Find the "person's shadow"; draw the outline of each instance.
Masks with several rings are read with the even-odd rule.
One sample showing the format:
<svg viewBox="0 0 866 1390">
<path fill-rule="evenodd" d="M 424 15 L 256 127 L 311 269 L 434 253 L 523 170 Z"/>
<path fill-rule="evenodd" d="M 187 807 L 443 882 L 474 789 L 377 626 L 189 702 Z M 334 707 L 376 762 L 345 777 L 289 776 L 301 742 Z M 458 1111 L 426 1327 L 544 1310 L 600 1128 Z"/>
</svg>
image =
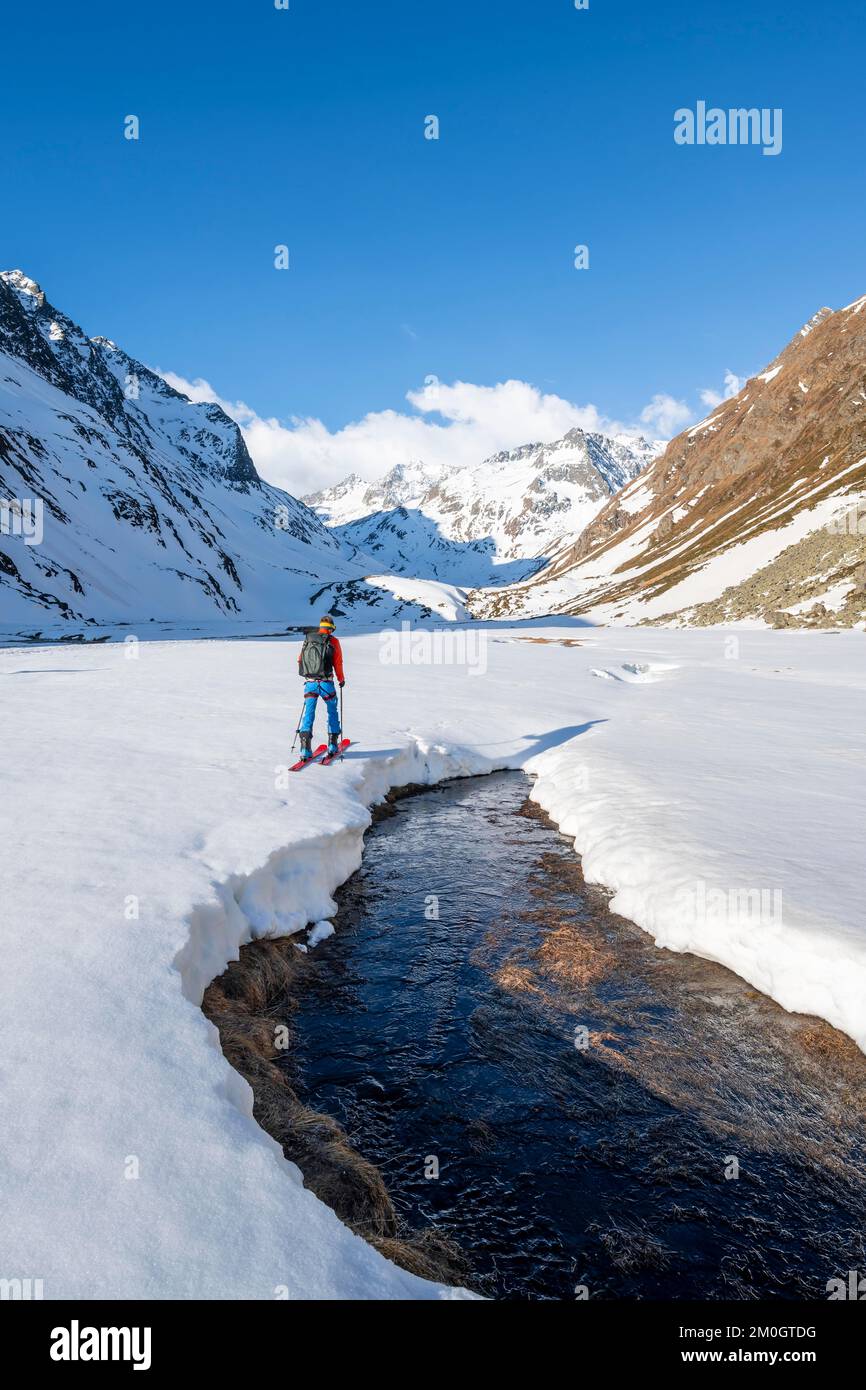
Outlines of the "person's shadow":
<svg viewBox="0 0 866 1390">
<path fill-rule="evenodd" d="M 541 734 L 529 733 L 520 736 L 535 743 L 528 751 L 521 750 L 521 762 L 526 760 L 550 749 L 566 743 L 584 734 L 596 725 L 609 722 L 605 719 L 594 719 L 575 726 L 567 726 Z M 374 749 L 350 746 L 343 755 L 344 760 L 395 756 L 406 750 L 397 747 Z M 468 743 L 481 750 L 500 746 L 504 740 L 492 739 L 478 744 Z"/>
<path fill-rule="evenodd" d="M 607 719 L 600 718 L 586 721 L 582 724 L 574 726 L 568 726 L 542 734 L 524 734 L 523 738 L 534 739 L 536 745 L 533 752 L 526 756 L 532 757 L 565 743 L 584 734 L 596 725 L 606 723 Z"/>
</svg>

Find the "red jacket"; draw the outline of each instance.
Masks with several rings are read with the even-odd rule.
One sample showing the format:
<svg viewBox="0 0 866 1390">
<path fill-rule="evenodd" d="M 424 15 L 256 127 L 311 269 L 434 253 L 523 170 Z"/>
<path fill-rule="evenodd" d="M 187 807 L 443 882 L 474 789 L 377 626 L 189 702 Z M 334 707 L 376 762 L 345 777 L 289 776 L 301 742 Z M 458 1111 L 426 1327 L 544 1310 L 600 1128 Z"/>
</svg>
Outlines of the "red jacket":
<svg viewBox="0 0 866 1390">
<path fill-rule="evenodd" d="M 344 675 L 341 647 L 339 641 L 335 636 L 331 635 L 330 640 L 333 662 L 333 667 L 336 678 L 339 682 L 343 682 L 345 678 Z M 298 660 L 299 666 L 301 657 L 299 652 Z"/>
</svg>

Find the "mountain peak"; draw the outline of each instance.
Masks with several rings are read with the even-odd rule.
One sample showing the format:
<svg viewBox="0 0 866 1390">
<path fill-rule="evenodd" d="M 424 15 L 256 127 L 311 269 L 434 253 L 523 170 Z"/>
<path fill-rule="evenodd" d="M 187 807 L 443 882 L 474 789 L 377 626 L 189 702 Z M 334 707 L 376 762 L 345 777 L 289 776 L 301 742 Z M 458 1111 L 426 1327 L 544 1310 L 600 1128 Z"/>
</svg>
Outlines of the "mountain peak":
<svg viewBox="0 0 866 1390">
<path fill-rule="evenodd" d="M 41 306 L 44 302 L 45 296 L 40 286 L 20 269 L 0 272 L 0 279 L 21 295 L 25 295 L 33 299 Z"/>
<path fill-rule="evenodd" d="M 824 306 L 816 312 L 799 331 L 799 337 L 805 337 L 817 326 L 828 317 L 832 315 L 834 311 L 829 306 Z"/>
</svg>

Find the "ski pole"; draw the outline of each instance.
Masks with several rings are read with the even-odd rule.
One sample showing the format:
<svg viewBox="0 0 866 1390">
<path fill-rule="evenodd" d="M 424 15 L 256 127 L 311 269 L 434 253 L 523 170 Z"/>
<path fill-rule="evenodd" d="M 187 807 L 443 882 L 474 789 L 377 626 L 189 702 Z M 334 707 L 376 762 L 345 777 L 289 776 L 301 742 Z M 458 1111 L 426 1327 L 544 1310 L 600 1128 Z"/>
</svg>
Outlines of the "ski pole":
<svg viewBox="0 0 866 1390">
<path fill-rule="evenodd" d="M 292 745 L 290 751 L 294 751 L 295 744 L 297 740 L 299 732 L 299 725 L 301 721 L 299 719 L 295 732 Z M 301 717 L 303 717 L 305 706 L 305 701 L 302 707 L 302 713 Z"/>
<path fill-rule="evenodd" d="M 344 707 L 344 688 L 341 682 L 340 689 L 340 717 L 341 739 L 345 739 L 345 730 L 343 709 Z"/>
</svg>

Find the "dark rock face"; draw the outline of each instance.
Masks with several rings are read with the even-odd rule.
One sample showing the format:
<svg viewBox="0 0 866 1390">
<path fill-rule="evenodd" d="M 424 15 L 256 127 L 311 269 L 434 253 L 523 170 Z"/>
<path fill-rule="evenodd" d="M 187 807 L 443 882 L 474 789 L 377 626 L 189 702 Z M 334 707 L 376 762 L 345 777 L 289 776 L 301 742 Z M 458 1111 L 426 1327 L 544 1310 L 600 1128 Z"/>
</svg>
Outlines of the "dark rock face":
<svg viewBox="0 0 866 1390">
<path fill-rule="evenodd" d="M 182 406 L 190 420 L 181 433 L 186 445 L 185 452 L 192 465 L 215 472 L 227 482 L 244 486 L 260 482 L 238 426 L 215 403 L 194 404 L 151 371 L 105 338 L 88 338 L 80 327 L 49 303 L 40 287 L 19 271 L 0 273 L 0 350 L 21 359 L 53 385 L 82 404 L 88 405 L 129 442 L 146 447 L 146 422 L 136 419 L 135 402 L 146 387 L 148 396 L 176 410 Z"/>
</svg>

